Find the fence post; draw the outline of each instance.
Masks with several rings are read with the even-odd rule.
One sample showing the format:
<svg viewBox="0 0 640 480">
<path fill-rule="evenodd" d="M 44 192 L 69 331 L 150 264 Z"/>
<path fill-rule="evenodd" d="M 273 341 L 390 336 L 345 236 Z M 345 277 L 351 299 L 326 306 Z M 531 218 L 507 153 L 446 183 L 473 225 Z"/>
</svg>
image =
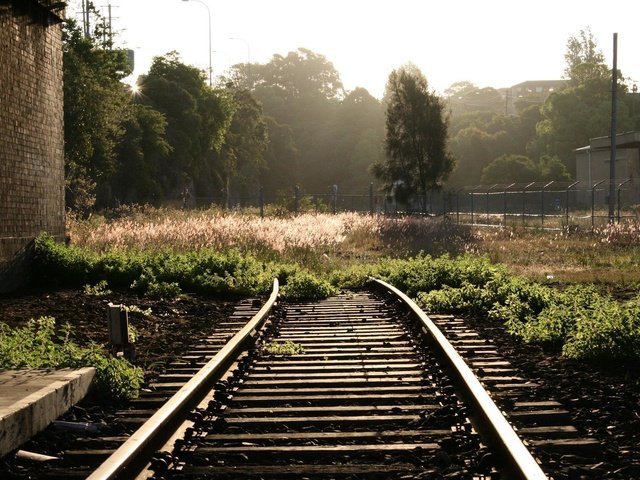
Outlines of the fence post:
<svg viewBox="0 0 640 480">
<path fill-rule="evenodd" d="M 460 223 L 459 214 L 460 216 L 459 199 L 459 194 L 460 190 L 457 190 L 456 193 L 456 223 L 458 224 Z"/>
<path fill-rule="evenodd" d="M 503 196 L 504 194 L 503 201 L 503 218 L 504 226 L 506 229 L 507 225 L 507 191 L 515 185 L 515 183 L 513 183 L 504 188 Z"/>
<path fill-rule="evenodd" d="M 369 186 L 369 209 L 370 215 L 373 215 L 374 211 L 374 206 L 373 187 L 373 182 L 371 182 Z"/>
<path fill-rule="evenodd" d="M 532 182 L 527 185 L 524 188 L 522 192 L 523 194 L 523 205 L 522 218 L 522 222 L 523 226 L 525 226 L 526 208 L 526 190 L 533 185 L 536 182 Z"/>
<path fill-rule="evenodd" d="M 473 225 L 475 224 L 474 217 L 474 197 L 475 195 L 473 189 L 470 193 L 471 197 L 471 224 Z"/>
<path fill-rule="evenodd" d="M 300 188 L 297 184 L 294 188 L 294 212 L 297 213 L 299 212 L 299 194 Z"/>
<path fill-rule="evenodd" d="M 594 231 L 595 227 L 595 190 L 598 185 L 602 184 L 605 180 L 601 180 L 601 181 L 594 184 L 591 189 L 592 194 L 591 195 L 591 217 L 592 231 Z"/>
<path fill-rule="evenodd" d="M 566 204 L 565 211 L 566 223 L 567 229 L 569 226 L 569 193 L 570 189 L 577 185 L 579 182 L 578 180 L 567 187 L 566 192 Z"/>
<path fill-rule="evenodd" d="M 544 228 L 545 209 L 544 208 L 545 203 L 544 202 L 545 193 L 545 189 L 553 183 L 553 180 L 542 187 L 541 196 L 542 194 L 541 203 L 541 227 Z"/>
<path fill-rule="evenodd" d="M 629 177 L 628 179 L 618 185 L 617 192 L 617 223 L 620 223 L 620 219 L 621 199 L 621 187 L 632 180 Z"/>
<path fill-rule="evenodd" d="M 489 217 L 489 193 L 492 187 L 491 187 L 487 190 L 486 195 L 485 202 L 486 222 L 488 226 L 490 224 Z"/>
<path fill-rule="evenodd" d="M 337 199 L 338 187 L 336 184 L 332 185 L 332 206 L 333 214 L 336 214 L 337 210 Z"/>
<path fill-rule="evenodd" d="M 261 186 L 259 190 L 259 200 L 260 214 L 260 218 L 264 218 L 264 187 Z"/>
</svg>

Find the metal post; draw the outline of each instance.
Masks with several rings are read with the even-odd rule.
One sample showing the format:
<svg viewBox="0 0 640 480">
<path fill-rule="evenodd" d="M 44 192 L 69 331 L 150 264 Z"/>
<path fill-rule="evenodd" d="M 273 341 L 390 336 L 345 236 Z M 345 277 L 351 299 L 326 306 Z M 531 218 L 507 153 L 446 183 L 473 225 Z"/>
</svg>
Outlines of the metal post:
<svg viewBox="0 0 640 480">
<path fill-rule="evenodd" d="M 578 180 L 567 187 L 566 192 L 566 197 L 565 214 L 567 228 L 569 225 L 569 190 L 575 186 L 580 182 Z"/>
<path fill-rule="evenodd" d="M 533 185 L 536 182 L 532 182 L 527 185 L 524 188 L 522 192 L 523 194 L 523 203 L 522 218 L 522 222 L 523 226 L 525 226 L 526 206 L 526 190 Z"/>
<path fill-rule="evenodd" d="M 337 199 L 338 187 L 335 183 L 332 187 L 332 202 L 333 206 L 332 211 L 333 209 L 333 214 L 336 214 L 337 212 Z"/>
<path fill-rule="evenodd" d="M 259 190 L 259 198 L 260 216 L 262 218 L 264 218 L 264 187 L 261 186 Z"/>
<path fill-rule="evenodd" d="M 458 224 L 460 223 L 460 219 L 459 217 L 460 213 L 459 204 L 459 190 L 457 190 L 456 193 L 456 223 Z"/>
<path fill-rule="evenodd" d="M 474 191 L 472 190 L 470 194 L 471 196 L 471 224 L 473 225 L 475 224 L 474 219 Z"/>
<path fill-rule="evenodd" d="M 544 220 L 545 216 L 544 203 L 544 199 L 545 189 L 553 183 L 553 180 L 542 187 L 541 210 L 541 225 L 543 229 L 544 227 Z"/>
<path fill-rule="evenodd" d="M 373 182 L 371 182 L 369 186 L 369 209 L 370 215 L 373 215 L 374 211 L 374 206 L 373 187 Z"/>
<path fill-rule="evenodd" d="M 299 209 L 299 194 L 300 188 L 297 184 L 294 188 L 294 212 L 297 213 L 298 213 Z"/>
<path fill-rule="evenodd" d="M 486 193 L 485 204 L 486 220 L 487 226 L 490 222 L 489 221 L 489 194 L 490 188 Z"/>
<path fill-rule="evenodd" d="M 513 183 L 504 188 L 503 196 L 504 194 L 503 201 L 503 217 L 504 227 L 507 227 L 507 191 L 515 185 L 515 183 Z"/>
<path fill-rule="evenodd" d="M 617 222 L 620 223 L 620 218 L 621 200 L 620 202 L 621 196 L 621 187 L 632 180 L 629 177 L 628 179 L 618 185 L 617 192 Z"/>
<path fill-rule="evenodd" d="M 610 154 L 610 174 L 609 197 L 609 223 L 614 223 L 614 208 L 615 206 L 614 189 L 616 178 L 616 145 L 617 141 L 616 136 L 617 124 L 616 126 L 617 108 L 617 33 L 613 33 L 613 57 L 612 80 L 612 96 L 611 119 L 611 131 L 610 135 L 611 139 Z"/>
<path fill-rule="evenodd" d="M 591 216 L 592 232 L 595 228 L 595 190 L 598 185 L 602 184 L 605 180 L 601 180 L 601 181 L 596 183 L 592 186 L 591 205 Z"/>
</svg>

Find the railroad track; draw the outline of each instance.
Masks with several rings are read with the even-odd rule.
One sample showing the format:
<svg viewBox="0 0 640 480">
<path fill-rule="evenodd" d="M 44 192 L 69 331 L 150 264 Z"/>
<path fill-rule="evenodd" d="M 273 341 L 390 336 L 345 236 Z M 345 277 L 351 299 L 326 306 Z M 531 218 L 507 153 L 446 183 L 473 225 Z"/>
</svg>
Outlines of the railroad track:
<svg viewBox="0 0 640 480">
<path fill-rule="evenodd" d="M 175 387 L 190 380 L 99 467 L 89 476 L 89 480 L 136 477 L 162 479 L 231 478 L 350 478 L 548 478 L 571 478 L 590 467 L 585 459 L 598 456 L 598 442 L 581 438 L 571 425 L 568 413 L 552 400 L 537 398 L 535 383 L 522 378 L 492 346 L 453 317 L 435 316 L 435 324 L 424 313 L 413 310 L 399 292 L 391 293 L 386 285 L 378 284 L 376 291 L 346 292 L 321 302 L 289 304 L 271 308 L 276 298 L 277 282 L 272 297 L 257 315 L 207 363 L 198 354 L 174 367 L 181 370 L 161 379 Z M 271 353 L 272 344 L 286 345 L 294 349 L 288 354 Z M 504 410 L 525 444 L 499 411 Z M 66 460 L 76 461 L 84 454 L 70 454 Z M 142 423 L 135 409 L 126 414 Z M 445 336 L 463 353 L 458 356 Z M 471 373 L 462 356 L 476 373 Z M 203 367 L 192 379 L 196 367 Z"/>
</svg>

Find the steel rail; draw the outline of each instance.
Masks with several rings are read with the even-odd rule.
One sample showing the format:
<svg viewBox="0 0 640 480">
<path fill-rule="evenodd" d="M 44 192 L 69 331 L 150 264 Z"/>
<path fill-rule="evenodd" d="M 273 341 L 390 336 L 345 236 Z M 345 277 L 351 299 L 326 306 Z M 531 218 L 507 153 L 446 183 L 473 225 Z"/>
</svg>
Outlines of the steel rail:
<svg viewBox="0 0 640 480">
<path fill-rule="evenodd" d="M 134 478 L 147 463 L 149 459 L 141 460 L 139 456 L 149 456 L 150 449 L 157 448 L 165 440 L 163 430 L 181 418 L 185 408 L 198 403 L 205 396 L 213 381 L 219 378 L 227 369 L 231 360 L 235 359 L 248 338 L 263 325 L 278 296 L 279 286 L 276 278 L 273 283 L 273 290 L 268 300 L 256 315 L 197 373 L 179 390 L 147 421 L 136 431 L 86 479 L 91 480 L 102 480 L 122 478 Z"/>
<path fill-rule="evenodd" d="M 409 307 L 422 323 L 436 343 L 437 347 L 449 362 L 455 375 L 462 383 L 465 391 L 463 396 L 470 400 L 478 409 L 478 419 L 481 425 L 496 441 L 494 446 L 498 447 L 503 453 L 503 460 L 511 473 L 519 478 L 529 480 L 547 479 L 547 477 L 520 438 L 495 404 L 476 376 L 433 322 L 408 296 L 393 286 L 381 280 L 369 277 L 378 285 L 393 293 Z"/>
</svg>

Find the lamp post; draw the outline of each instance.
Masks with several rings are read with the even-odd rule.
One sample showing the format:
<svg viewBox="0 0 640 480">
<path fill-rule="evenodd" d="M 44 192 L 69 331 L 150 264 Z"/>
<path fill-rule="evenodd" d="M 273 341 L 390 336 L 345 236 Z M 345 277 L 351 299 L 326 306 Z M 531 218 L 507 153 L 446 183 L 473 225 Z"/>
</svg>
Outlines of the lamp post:
<svg viewBox="0 0 640 480">
<path fill-rule="evenodd" d="M 238 40 L 244 42 L 247 48 L 247 73 L 249 89 L 253 89 L 253 85 L 251 73 L 251 58 L 250 45 L 248 41 L 243 38 L 237 37 L 229 37 L 229 40 Z"/>
<path fill-rule="evenodd" d="M 207 9 L 208 15 L 208 37 L 209 47 L 208 51 L 209 57 L 209 86 L 212 87 L 212 31 L 211 16 L 211 12 L 209 7 L 204 1 L 198 0 L 181 0 L 184 2 L 193 1 L 202 4 Z"/>
</svg>

